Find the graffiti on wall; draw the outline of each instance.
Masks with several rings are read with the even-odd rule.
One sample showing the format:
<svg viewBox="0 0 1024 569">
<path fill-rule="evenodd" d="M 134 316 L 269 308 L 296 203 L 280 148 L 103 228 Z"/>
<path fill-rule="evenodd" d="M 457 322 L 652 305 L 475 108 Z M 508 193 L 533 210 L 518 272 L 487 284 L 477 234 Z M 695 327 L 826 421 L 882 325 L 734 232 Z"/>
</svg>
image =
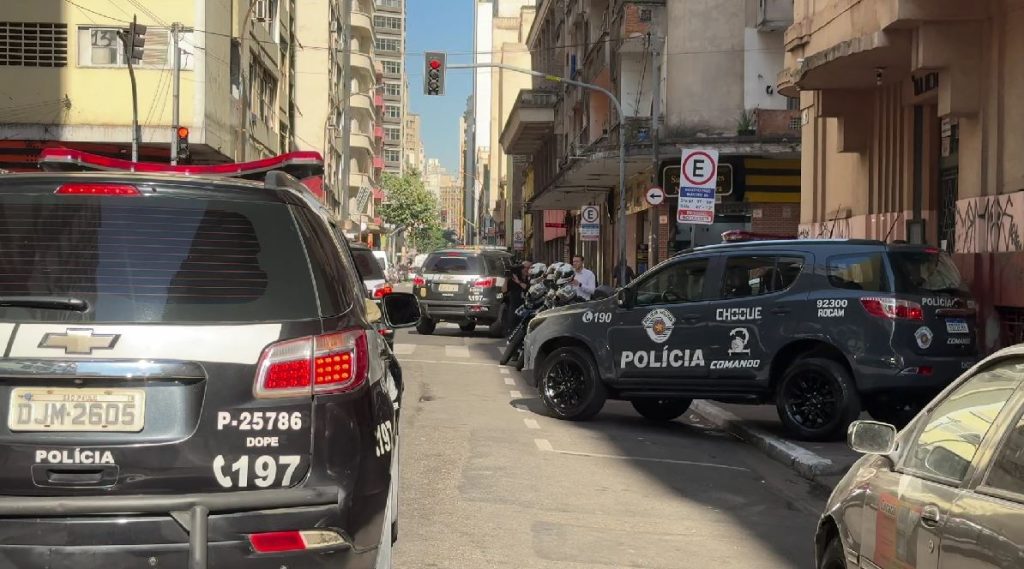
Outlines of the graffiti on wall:
<svg viewBox="0 0 1024 569">
<path fill-rule="evenodd" d="M 852 226 L 850 218 L 846 218 L 821 222 L 817 222 L 809 224 L 801 224 L 798 230 L 798 238 L 803 239 L 820 239 L 824 238 L 845 239 L 852 238 Z"/>
<path fill-rule="evenodd" d="M 1024 221 L 1024 194 L 1017 192 L 1010 194 L 965 199 L 957 201 L 956 222 L 956 238 L 955 251 L 959 253 L 1000 252 L 1017 252 L 1024 251 L 1024 240 L 1022 236 L 1021 225 Z"/>
</svg>

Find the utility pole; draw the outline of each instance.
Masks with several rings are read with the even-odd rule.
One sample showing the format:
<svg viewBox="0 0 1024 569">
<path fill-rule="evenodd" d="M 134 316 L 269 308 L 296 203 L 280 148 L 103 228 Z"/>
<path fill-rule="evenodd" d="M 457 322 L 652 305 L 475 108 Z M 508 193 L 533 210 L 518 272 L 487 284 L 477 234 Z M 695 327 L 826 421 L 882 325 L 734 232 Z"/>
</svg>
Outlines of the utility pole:
<svg viewBox="0 0 1024 569">
<path fill-rule="evenodd" d="M 170 165 L 178 165 L 179 146 L 178 141 L 178 129 L 180 125 L 180 81 L 181 61 L 179 43 L 179 33 L 181 29 L 181 24 L 177 22 L 173 22 L 171 27 L 173 58 L 173 93 L 172 116 L 172 128 L 170 150 Z"/>
<path fill-rule="evenodd" d="M 652 171 L 653 185 L 658 187 L 659 183 L 660 164 L 659 147 L 660 122 L 661 62 L 662 38 L 658 35 L 652 35 L 649 40 L 651 50 L 653 75 L 651 139 L 652 143 Z M 659 237 L 659 226 L 657 206 L 650 206 L 648 210 L 648 227 L 650 227 L 648 257 L 648 268 L 652 267 L 658 263 L 660 242 Z M 667 193 L 663 187 L 663 193 Z"/>
<path fill-rule="evenodd" d="M 340 170 L 341 210 L 340 214 L 343 228 L 349 223 L 349 174 L 350 170 L 351 106 L 351 84 L 352 80 L 351 65 L 351 32 L 352 0 L 342 0 L 342 35 L 341 39 L 342 59 L 342 93 L 341 160 Z"/>
</svg>

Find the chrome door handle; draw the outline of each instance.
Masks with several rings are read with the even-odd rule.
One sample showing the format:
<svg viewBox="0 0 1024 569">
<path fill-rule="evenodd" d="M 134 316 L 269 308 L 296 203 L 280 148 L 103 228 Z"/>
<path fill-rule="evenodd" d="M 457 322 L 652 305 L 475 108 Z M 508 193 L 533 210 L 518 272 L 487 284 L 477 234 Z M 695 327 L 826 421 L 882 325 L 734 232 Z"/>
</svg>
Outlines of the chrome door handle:
<svg viewBox="0 0 1024 569">
<path fill-rule="evenodd" d="M 921 510 L 920 518 L 922 525 L 929 528 L 935 528 L 940 524 L 941 518 L 941 514 L 937 506 L 931 505 L 927 505 Z"/>
</svg>

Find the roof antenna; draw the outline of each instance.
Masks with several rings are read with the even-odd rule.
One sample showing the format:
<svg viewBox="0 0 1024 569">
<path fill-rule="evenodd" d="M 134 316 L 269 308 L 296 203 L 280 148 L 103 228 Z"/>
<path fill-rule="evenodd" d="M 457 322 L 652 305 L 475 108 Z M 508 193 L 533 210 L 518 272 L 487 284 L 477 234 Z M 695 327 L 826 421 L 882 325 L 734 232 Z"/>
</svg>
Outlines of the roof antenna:
<svg viewBox="0 0 1024 569">
<path fill-rule="evenodd" d="M 832 223 L 829 233 L 829 239 L 832 239 L 835 228 L 838 221 L 839 214 L 842 207 L 840 203 L 840 205 L 837 209 L 834 217 Z"/>
<path fill-rule="evenodd" d="M 882 242 L 887 242 L 896 224 L 901 217 L 903 212 L 901 210 L 894 220 L 884 238 Z"/>
</svg>

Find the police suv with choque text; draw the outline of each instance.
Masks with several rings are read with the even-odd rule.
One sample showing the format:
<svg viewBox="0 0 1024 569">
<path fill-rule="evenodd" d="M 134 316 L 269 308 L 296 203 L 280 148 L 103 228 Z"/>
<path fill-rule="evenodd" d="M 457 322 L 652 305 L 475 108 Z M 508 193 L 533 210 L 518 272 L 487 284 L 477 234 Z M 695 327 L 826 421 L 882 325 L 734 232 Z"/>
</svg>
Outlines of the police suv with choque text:
<svg viewBox="0 0 1024 569">
<path fill-rule="evenodd" d="M 684 413 L 694 398 L 744 403 L 775 402 L 783 424 L 797 437 L 820 440 L 838 437 L 864 408 L 878 419 L 899 424 L 910 419 L 923 404 L 977 360 L 974 304 L 949 256 L 935 248 L 861 240 L 783 240 L 714 245 L 692 250 L 659 264 L 610 298 L 544 312 L 532 320 L 525 343 L 527 378 L 539 388 L 543 401 L 556 415 L 568 419 L 586 419 L 599 412 L 606 398 L 629 400 L 641 415 L 656 420 L 670 420 Z"/>
</svg>

